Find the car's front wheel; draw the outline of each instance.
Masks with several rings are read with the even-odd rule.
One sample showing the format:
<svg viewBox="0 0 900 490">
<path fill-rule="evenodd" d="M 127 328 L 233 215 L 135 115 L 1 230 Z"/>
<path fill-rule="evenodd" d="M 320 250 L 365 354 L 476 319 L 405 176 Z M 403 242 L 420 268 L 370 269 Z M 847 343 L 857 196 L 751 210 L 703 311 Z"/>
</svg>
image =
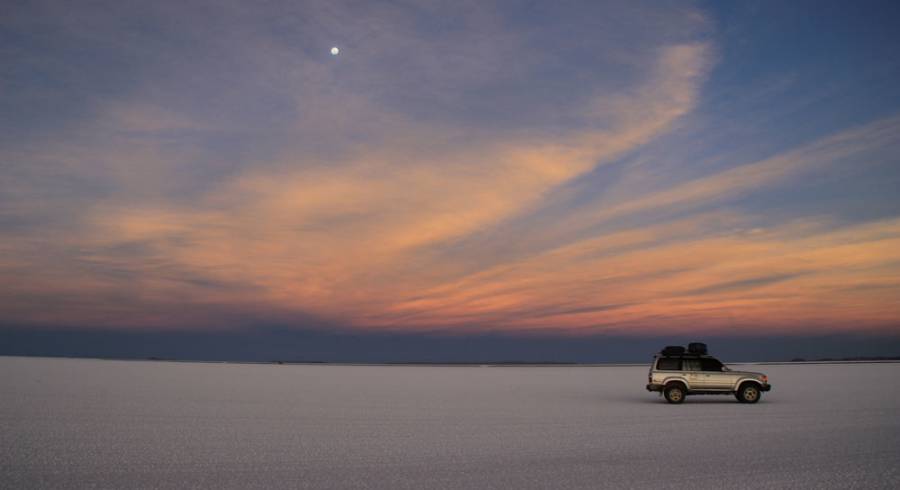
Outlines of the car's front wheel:
<svg viewBox="0 0 900 490">
<path fill-rule="evenodd" d="M 749 382 L 741 385 L 737 393 L 738 400 L 744 403 L 757 403 L 761 397 L 761 391 L 759 385 Z"/>
<path fill-rule="evenodd" d="M 682 385 L 677 383 L 674 383 L 667 386 L 664 391 L 664 395 L 666 399 L 669 403 L 675 404 L 679 404 L 683 402 L 686 394 L 686 391 Z"/>
</svg>

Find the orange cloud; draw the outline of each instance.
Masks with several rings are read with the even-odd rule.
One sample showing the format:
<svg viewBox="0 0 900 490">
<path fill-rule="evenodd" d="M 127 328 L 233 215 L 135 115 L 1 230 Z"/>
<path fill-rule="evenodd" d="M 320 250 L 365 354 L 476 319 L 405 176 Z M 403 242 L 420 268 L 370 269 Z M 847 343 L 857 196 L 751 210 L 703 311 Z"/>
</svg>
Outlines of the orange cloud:
<svg viewBox="0 0 900 490">
<path fill-rule="evenodd" d="M 421 258 L 435 248 L 490 227 L 537 205 L 547 191 L 649 140 L 690 109 L 708 56 L 708 47 L 698 44 L 665 48 L 645 86 L 619 98 L 614 112 L 602 112 L 607 130 L 578 130 L 567 136 L 514 135 L 470 141 L 470 145 L 449 144 L 443 127 L 417 127 L 400 119 L 391 120 L 395 134 L 416 135 L 412 144 L 381 144 L 345 154 L 342 160 L 291 164 L 290 153 L 269 170 L 247 172 L 221 184 L 187 207 L 167 206 L 141 207 L 99 204 L 89 209 L 87 230 L 72 245 L 96 251 L 90 255 L 95 264 L 105 263 L 128 273 L 146 301 L 163 303 L 166 290 L 202 303 L 265 305 L 275 310 L 297 310 L 351 322 L 380 311 L 409 292 L 429 287 L 457 268 L 453 263 L 431 264 Z M 137 260 L 116 263 L 108 257 L 110 249 L 137 246 Z M 231 286 L 206 291 L 202 281 Z M 195 279 L 178 283 L 176 271 Z M 115 289 L 116 281 L 106 281 L 107 289 Z M 128 116 L 147 126 L 145 119 Z"/>
<path fill-rule="evenodd" d="M 515 263 L 506 264 L 424 292 L 394 306 L 391 314 L 373 318 L 375 324 L 395 316 L 395 325 L 442 324 L 474 327 L 484 320 L 495 328 L 520 330 L 530 328 L 593 332 L 624 329 L 628 331 L 671 329 L 691 330 L 728 327 L 744 332 L 771 333 L 781 327 L 820 329 L 825 325 L 837 329 L 895 326 L 900 310 L 895 299 L 900 283 L 900 221 L 892 220 L 834 230 L 812 230 L 803 222 L 760 233 L 722 233 L 715 236 L 696 236 L 705 221 L 721 217 L 712 215 L 650 228 L 629 230 L 556 249 Z"/>
</svg>

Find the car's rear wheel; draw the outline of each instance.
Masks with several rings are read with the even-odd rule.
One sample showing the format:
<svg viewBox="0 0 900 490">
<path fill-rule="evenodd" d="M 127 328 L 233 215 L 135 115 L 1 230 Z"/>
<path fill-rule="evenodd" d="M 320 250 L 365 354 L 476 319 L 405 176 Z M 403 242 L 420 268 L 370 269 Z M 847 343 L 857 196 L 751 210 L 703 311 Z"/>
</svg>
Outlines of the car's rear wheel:
<svg viewBox="0 0 900 490">
<path fill-rule="evenodd" d="M 668 403 L 679 404 L 683 402 L 686 394 L 686 390 L 682 385 L 677 383 L 673 383 L 665 387 L 664 391 L 664 395 Z"/>
<path fill-rule="evenodd" d="M 751 382 L 742 385 L 739 389 L 737 395 L 738 400 L 744 403 L 757 403 L 761 397 L 761 391 L 759 385 Z"/>
</svg>

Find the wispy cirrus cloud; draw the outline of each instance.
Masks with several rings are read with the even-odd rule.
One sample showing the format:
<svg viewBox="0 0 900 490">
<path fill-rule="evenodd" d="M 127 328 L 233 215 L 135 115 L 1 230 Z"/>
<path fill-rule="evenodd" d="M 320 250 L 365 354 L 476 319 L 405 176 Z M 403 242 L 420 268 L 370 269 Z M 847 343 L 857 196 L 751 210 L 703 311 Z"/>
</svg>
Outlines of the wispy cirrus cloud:
<svg viewBox="0 0 900 490">
<path fill-rule="evenodd" d="M 469 328 L 488 317 L 497 329 L 565 329 L 586 333 L 720 330 L 724 326 L 737 333 L 772 333 L 784 328 L 799 330 L 846 329 L 851 323 L 855 329 L 877 329 L 894 325 L 897 305 L 890 299 L 897 290 L 898 257 L 896 251 L 900 231 L 896 220 L 835 229 L 820 223 L 799 222 L 787 224 L 776 229 L 739 231 L 710 228 L 709 223 L 726 221 L 741 222 L 740 218 L 709 215 L 659 226 L 618 232 L 489 269 L 416 295 L 394 306 L 392 313 L 372 319 L 404 325 L 435 324 Z M 536 315 L 534 311 L 554 311 L 556 315 Z M 605 306 L 592 311 L 591 305 Z"/>
<path fill-rule="evenodd" d="M 686 64 L 671 65 L 672 51 L 664 50 L 648 84 L 629 108 L 645 100 L 655 108 L 639 119 L 621 116 L 616 128 L 605 132 L 580 132 L 563 141 L 558 138 L 546 141 L 533 138 L 490 140 L 463 147 L 442 142 L 443 135 L 410 128 L 400 134 L 419 136 L 411 149 L 399 144 L 368 151 L 352 160 L 292 170 L 246 171 L 190 203 L 190 207 L 95 205 L 87 216 L 89 237 L 79 237 L 87 247 L 111 247 L 139 243 L 145 259 L 167 261 L 171 267 L 196 273 L 217 282 L 253 285 L 258 293 L 249 301 L 271 303 L 340 317 L 356 305 L 383 304 L 402 287 L 416 287 L 422 279 L 408 275 L 409 262 L 420 250 L 480 230 L 537 204 L 543 193 L 654 136 L 690 107 L 673 110 L 660 102 L 673 97 L 680 105 L 695 89 L 706 48 L 698 45 L 673 48 Z M 155 276 L 138 260 L 134 276 Z M 421 146 L 441 146 L 436 155 L 421 154 Z M 683 59 L 690 52 L 695 59 Z"/>
</svg>

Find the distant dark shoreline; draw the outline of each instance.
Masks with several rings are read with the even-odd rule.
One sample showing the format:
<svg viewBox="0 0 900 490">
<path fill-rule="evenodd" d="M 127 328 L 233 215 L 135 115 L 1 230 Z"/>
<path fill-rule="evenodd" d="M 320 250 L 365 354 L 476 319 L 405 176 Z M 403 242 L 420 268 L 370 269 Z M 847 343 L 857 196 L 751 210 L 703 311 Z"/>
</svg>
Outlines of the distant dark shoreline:
<svg viewBox="0 0 900 490">
<path fill-rule="evenodd" d="M 324 329 L 265 327 L 217 331 L 96 329 L 76 327 L 54 328 L 0 326 L 0 355 L 18 355 L 79 358 L 219 361 L 302 364 L 460 365 L 553 366 L 646 364 L 665 345 L 684 345 L 698 338 L 667 336 L 590 335 L 586 336 L 521 335 L 494 333 L 455 335 L 448 333 L 379 332 Z M 746 336 L 704 335 L 702 340 L 709 346 L 710 352 L 726 362 L 787 362 L 793 360 L 900 360 L 900 325 L 897 334 L 873 335 L 852 334 L 809 336 Z"/>
<path fill-rule="evenodd" d="M 501 361 L 489 362 L 376 362 L 310 361 L 297 360 L 287 361 L 281 360 L 263 361 L 182 359 L 151 357 L 140 358 L 134 357 L 59 356 L 45 355 L 20 355 L 0 354 L 2 357 L 90 360 L 159 362 L 211 364 L 285 365 L 356 366 L 402 366 L 437 367 L 612 367 L 645 366 L 649 362 L 597 362 L 593 363 L 563 362 Z M 863 357 L 804 359 L 797 358 L 781 361 L 739 361 L 727 362 L 731 364 L 785 365 L 792 364 L 852 364 L 875 363 L 900 363 L 900 356 L 880 356 L 876 357 Z"/>
</svg>

